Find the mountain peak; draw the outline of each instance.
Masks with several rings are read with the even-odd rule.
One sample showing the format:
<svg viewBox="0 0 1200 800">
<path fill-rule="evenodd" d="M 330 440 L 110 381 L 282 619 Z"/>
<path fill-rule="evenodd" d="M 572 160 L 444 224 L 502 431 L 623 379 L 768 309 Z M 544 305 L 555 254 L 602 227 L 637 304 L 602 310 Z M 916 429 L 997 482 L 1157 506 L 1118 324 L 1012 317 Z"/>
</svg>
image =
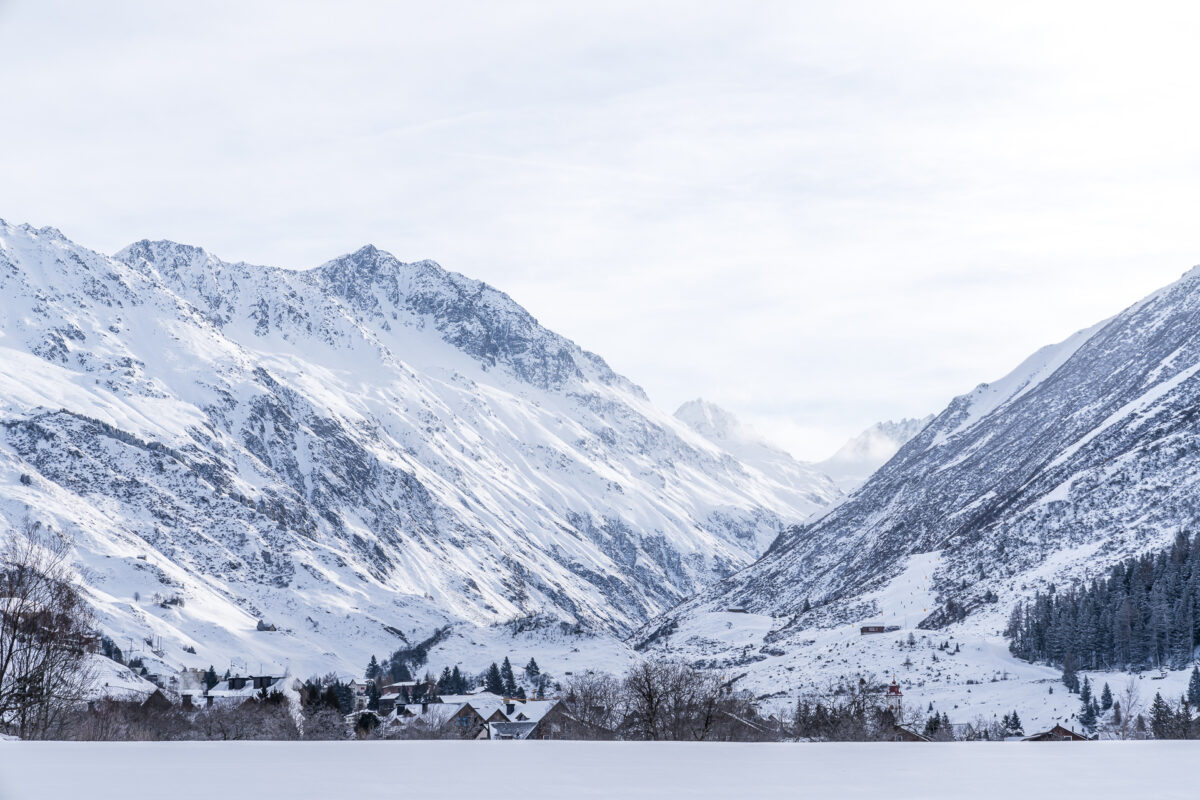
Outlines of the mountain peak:
<svg viewBox="0 0 1200 800">
<path fill-rule="evenodd" d="M 846 492 L 852 491 L 862 484 L 874 472 L 894 456 L 902 446 L 914 437 L 932 421 L 934 416 L 930 415 L 923 418 L 907 418 L 877 422 L 850 439 L 830 457 L 818 464 Z"/>
<path fill-rule="evenodd" d="M 735 415 L 723 408 L 702 398 L 698 398 L 684 403 L 675 411 L 674 416 L 693 430 L 708 438 L 716 440 L 732 440 L 742 441 L 753 438 L 758 439 L 757 434 L 742 424 Z"/>
</svg>

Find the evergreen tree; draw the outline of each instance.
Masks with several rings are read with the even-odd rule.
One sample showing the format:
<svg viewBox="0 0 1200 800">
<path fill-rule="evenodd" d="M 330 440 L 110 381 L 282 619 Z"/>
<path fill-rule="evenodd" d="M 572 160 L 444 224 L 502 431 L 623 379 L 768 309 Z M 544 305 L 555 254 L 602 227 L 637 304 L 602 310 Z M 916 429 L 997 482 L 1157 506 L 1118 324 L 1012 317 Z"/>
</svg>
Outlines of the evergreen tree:
<svg viewBox="0 0 1200 800">
<path fill-rule="evenodd" d="M 217 685 L 220 679 L 218 677 L 213 666 L 211 664 L 204 674 L 203 679 L 206 689 L 210 690 Z"/>
<path fill-rule="evenodd" d="M 452 688 L 450 693 L 462 695 L 467 693 L 468 689 L 465 679 L 456 664 L 451 671 L 451 680 Z"/>
<path fill-rule="evenodd" d="M 1090 705 L 1092 697 L 1091 686 L 1089 680 L 1085 675 L 1079 688 L 1079 692 L 1081 703 L 1085 706 Z"/>
<path fill-rule="evenodd" d="M 439 694 L 454 694 L 454 689 L 451 669 L 445 666 L 437 682 L 437 690 Z"/>
<path fill-rule="evenodd" d="M 513 697 L 516 693 L 516 688 L 515 676 L 509 659 L 506 655 L 500 668 L 500 672 L 503 682 L 503 694 L 507 697 Z"/>
<path fill-rule="evenodd" d="M 1080 690 L 1080 685 L 1077 673 L 1075 671 L 1074 659 L 1073 655 L 1068 655 L 1064 668 L 1062 676 L 1062 681 L 1068 691 L 1073 693 Z"/>
<path fill-rule="evenodd" d="M 536 684 L 537 679 L 541 673 L 540 669 L 534 658 L 531 657 L 524 670 L 525 675 L 528 681 Z"/>
<path fill-rule="evenodd" d="M 364 673 L 367 680 L 370 681 L 374 680 L 380 673 L 380 668 L 375 655 L 372 655 Z"/>
<path fill-rule="evenodd" d="M 413 680 L 412 676 L 405 661 L 392 661 L 389 667 L 389 673 L 393 682 L 408 682 Z"/>
<path fill-rule="evenodd" d="M 493 694 L 503 695 L 505 686 L 500 670 L 497 664 L 493 662 L 488 669 L 485 676 L 485 690 Z"/>
<path fill-rule="evenodd" d="M 1200 667 L 1194 667 L 1190 679 L 1187 690 L 1187 700 L 1192 707 L 1200 708 Z"/>
<path fill-rule="evenodd" d="M 1150 707 L 1150 729 L 1156 739 L 1167 739 L 1176 738 L 1176 723 L 1175 714 L 1170 707 L 1163 699 L 1160 693 L 1156 693 L 1155 697 Z"/>
<path fill-rule="evenodd" d="M 1106 682 L 1103 686 L 1100 698 L 1100 707 L 1102 711 L 1107 711 L 1113 707 L 1114 700 L 1109 686 Z"/>
<path fill-rule="evenodd" d="M 378 711 L 379 703 L 380 694 L 377 685 L 373 682 L 369 682 L 367 686 L 367 699 L 368 697 L 367 709 L 373 711 Z"/>
<path fill-rule="evenodd" d="M 1089 732 L 1093 731 L 1096 727 L 1097 721 L 1095 710 L 1095 706 L 1089 702 L 1083 703 L 1079 718 L 1082 726 Z"/>
</svg>

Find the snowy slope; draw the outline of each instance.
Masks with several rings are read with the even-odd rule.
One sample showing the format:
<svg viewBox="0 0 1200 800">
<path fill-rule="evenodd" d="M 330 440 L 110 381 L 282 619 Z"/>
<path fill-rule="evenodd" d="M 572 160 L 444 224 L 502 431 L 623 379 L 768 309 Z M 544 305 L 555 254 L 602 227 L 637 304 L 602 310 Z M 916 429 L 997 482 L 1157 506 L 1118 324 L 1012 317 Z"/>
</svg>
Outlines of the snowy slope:
<svg viewBox="0 0 1200 800">
<path fill-rule="evenodd" d="M 763 692 L 785 684 L 789 673 L 827 679 L 844 673 L 898 671 L 906 655 L 894 642 L 909 631 L 938 643 L 954 636 L 963 649 L 950 660 L 925 646 L 913 669 L 924 698 L 960 703 L 986 696 L 1034 700 L 1050 714 L 1072 714 L 1075 700 L 1049 694 L 1055 671 L 1018 663 L 1007 654 L 1000 632 L 1014 602 L 1049 584 L 1096 577 L 1124 557 L 1168 544 L 1179 528 L 1194 530 L 1200 514 L 1200 415 L 1200 267 L 1120 314 L 1033 355 L 1005 378 L 956 399 L 842 504 L 814 522 L 785 531 L 761 560 L 640 630 L 634 641 L 647 653 L 667 651 L 726 669 L 745 669 L 748 683 Z M 857 627 L 875 620 L 903 626 L 900 634 L 863 637 Z M 965 621 L 949 621 L 943 610 L 950 599 L 967 609 Z M 746 608 L 750 615 L 728 614 L 729 607 Z"/>
<path fill-rule="evenodd" d="M 880 467 L 892 458 L 902 446 L 914 437 L 935 418 L 932 414 L 927 417 L 879 422 L 866 429 L 849 440 L 830 457 L 813 466 L 830 476 L 843 492 L 850 493 L 859 487 Z"/>
<path fill-rule="evenodd" d="M 248 669 L 289 666 L 294 670 L 359 670 L 367 658 L 426 638 L 446 624 L 491 640 L 490 626 L 538 613 L 574 625 L 622 650 L 615 638 L 751 560 L 785 527 L 814 510 L 808 493 L 765 477 L 652 405 L 641 390 L 591 354 L 543 327 L 505 294 L 428 262 L 404 263 L 370 246 L 303 273 L 225 262 L 198 248 L 166 242 L 138 242 L 112 258 L 81 248 L 54 230 L 0 224 L 0 520 L 15 525 L 25 514 L 53 525 L 74 543 L 83 577 L 106 631 L 145 645 L 166 668 L 238 661 Z M 255 630 L 260 619 L 280 628 L 273 633 Z"/>
<path fill-rule="evenodd" d="M 675 413 L 675 417 L 748 468 L 756 471 L 766 481 L 778 487 L 778 492 L 789 497 L 794 507 L 808 509 L 810 513 L 822 512 L 841 500 L 843 495 L 833 480 L 814 465 L 797 460 L 785 451 L 771 444 L 756 431 L 740 422 L 731 412 L 701 398 L 684 403 Z M 763 550 L 771 543 L 767 541 L 763 543 Z"/>
</svg>

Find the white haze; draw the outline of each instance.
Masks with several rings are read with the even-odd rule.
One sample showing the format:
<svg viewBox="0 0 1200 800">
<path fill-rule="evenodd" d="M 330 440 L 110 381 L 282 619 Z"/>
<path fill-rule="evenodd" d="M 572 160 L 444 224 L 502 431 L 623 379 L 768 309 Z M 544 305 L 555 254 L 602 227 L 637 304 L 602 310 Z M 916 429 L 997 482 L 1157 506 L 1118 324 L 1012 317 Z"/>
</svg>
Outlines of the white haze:
<svg viewBox="0 0 1200 800">
<path fill-rule="evenodd" d="M 1200 261 L 1197 237 L 1198 13 L 1187 4 L 905 3 L 597 3 L 409 4 L 0 2 L 0 218 L 61 227 L 74 240 L 111 252 L 140 237 L 162 237 L 201 244 L 226 259 L 308 268 L 370 241 L 404 259 L 428 258 L 502 288 L 546 324 L 604 356 L 668 410 L 697 394 L 727 407 L 801 456 L 817 460 L 876 419 L 923 416 L 975 384 L 1004 374 L 1028 353 L 1120 309 Z"/>
</svg>

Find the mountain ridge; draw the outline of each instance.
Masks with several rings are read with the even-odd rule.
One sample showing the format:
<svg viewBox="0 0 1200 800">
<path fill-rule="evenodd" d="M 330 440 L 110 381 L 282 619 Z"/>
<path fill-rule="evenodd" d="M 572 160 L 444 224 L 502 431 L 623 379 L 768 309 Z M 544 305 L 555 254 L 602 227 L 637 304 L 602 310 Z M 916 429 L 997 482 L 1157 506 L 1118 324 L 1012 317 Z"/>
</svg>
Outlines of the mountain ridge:
<svg viewBox="0 0 1200 800">
<path fill-rule="evenodd" d="M 0 224 L 0 399 L 0 516 L 11 526 L 30 513 L 70 537 L 101 625 L 112 635 L 165 642 L 146 657 L 168 670 L 246 657 L 306 670 L 359 669 L 371 653 L 384 653 L 452 624 L 466 640 L 493 641 L 513 618 L 544 617 L 583 630 L 620 656 L 620 636 L 714 580 L 750 562 L 786 525 L 812 513 L 794 492 L 740 462 L 653 406 L 640 388 L 570 341 L 543 328 L 507 295 L 427 261 L 408 264 L 370 246 L 303 272 L 226 263 L 198 247 L 141 240 L 110 257 L 79 247 L 56 231 L 4 224 Z M 257 632 L 261 619 L 277 625 L 278 633 Z M 147 602 L 154 596 L 179 598 L 179 605 Z"/>
</svg>

